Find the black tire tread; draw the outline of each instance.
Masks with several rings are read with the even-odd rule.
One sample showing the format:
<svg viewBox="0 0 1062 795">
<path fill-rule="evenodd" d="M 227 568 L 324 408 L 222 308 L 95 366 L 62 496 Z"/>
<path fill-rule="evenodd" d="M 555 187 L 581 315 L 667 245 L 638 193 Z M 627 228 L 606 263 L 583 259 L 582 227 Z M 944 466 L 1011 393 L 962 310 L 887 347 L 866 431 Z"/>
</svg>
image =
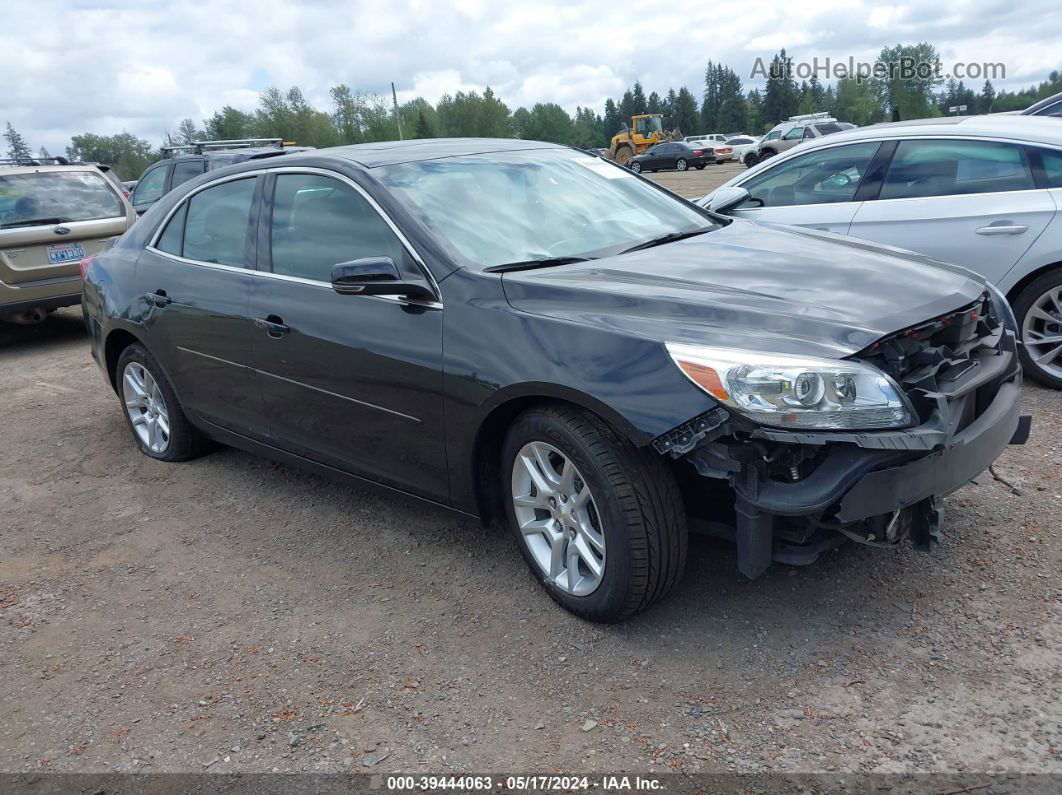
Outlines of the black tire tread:
<svg viewBox="0 0 1062 795">
<path fill-rule="evenodd" d="M 1062 284 L 1062 266 L 1046 272 L 1029 283 L 1016 297 L 1013 304 L 1014 312 L 1020 329 L 1025 316 L 1034 301 L 1049 289 Z M 1043 372 L 1031 359 L 1024 345 L 1019 345 L 1019 357 L 1026 375 L 1043 386 L 1055 389 L 1062 389 L 1062 380 Z"/>
<path fill-rule="evenodd" d="M 172 462 L 182 462 L 201 456 L 209 447 L 209 442 L 188 420 L 165 373 L 146 347 L 139 343 L 132 343 L 119 354 L 116 366 L 115 381 L 123 414 L 129 422 L 121 391 L 121 383 L 122 373 L 129 361 L 136 359 L 148 368 L 159 385 L 165 399 L 170 421 L 170 444 L 163 455 L 155 454 L 145 449 L 134 432 L 134 439 L 144 454 L 161 461 Z"/>
<path fill-rule="evenodd" d="M 537 412 L 545 415 L 566 427 L 584 443 L 619 498 L 629 533 L 631 560 L 631 580 L 625 604 L 604 621 L 621 621 L 647 608 L 670 592 L 684 572 L 688 546 L 688 535 L 685 512 L 679 488 L 672 474 L 663 461 L 650 452 L 635 447 L 594 414 L 569 405 L 559 404 L 529 410 L 523 417 Z"/>
</svg>

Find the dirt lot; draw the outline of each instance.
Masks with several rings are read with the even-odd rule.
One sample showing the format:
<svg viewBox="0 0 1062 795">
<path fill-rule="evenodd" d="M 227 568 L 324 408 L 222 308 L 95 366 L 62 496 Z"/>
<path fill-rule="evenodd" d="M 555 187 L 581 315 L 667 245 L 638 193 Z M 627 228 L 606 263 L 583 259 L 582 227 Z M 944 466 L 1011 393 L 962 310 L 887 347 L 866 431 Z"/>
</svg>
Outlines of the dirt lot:
<svg viewBox="0 0 1062 795">
<path fill-rule="evenodd" d="M 776 565 L 756 583 L 736 574 L 734 550 L 719 542 L 694 538 L 686 579 L 666 603 L 621 626 L 591 626 L 561 611 L 538 588 L 506 533 L 366 493 L 226 448 L 187 465 L 159 464 L 135 452 L 112 394 L 91 360 L 77 311 L 65 310 L 37 328 L 0 327 L 0 766 L 4 771 L 389 771 L 481 772 L 624 771 L 1062 772 L 1060 533 L 1062 529 L 1062 395 L 1028 386 L 1025 399 L 1035 425 L 1029 445 L 1005 453 L 997 470 L 1021 490 L 1020 496 L 986 475 L 949 498 L 945 542 L 931 555 L 845 546 L 805 570 Z"/>
</svg>

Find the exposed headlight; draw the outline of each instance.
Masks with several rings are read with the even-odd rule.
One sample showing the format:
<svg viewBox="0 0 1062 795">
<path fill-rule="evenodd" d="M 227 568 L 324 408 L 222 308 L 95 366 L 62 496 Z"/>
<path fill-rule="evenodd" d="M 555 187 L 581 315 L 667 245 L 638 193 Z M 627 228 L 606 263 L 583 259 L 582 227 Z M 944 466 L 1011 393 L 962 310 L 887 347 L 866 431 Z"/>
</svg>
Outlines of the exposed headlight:
<svg viewBox="0 0 1062 795">
<path fill-rule="evenodd" d="M 673 360 L 690 380 L 720 402 L 752 420 L 767 425 L 797 429 L 876 429 L 902 427 L 911 424 L 914 414 L 903 393 L 887 375 L 867 364 L 852 361 L 763 353 L 669 342 L 665 345 Z"/>
<path fill-rule="evenodd" d="M 1017 333 L 1018 329 L 1016 319 L 1013 310 L 1004 294 L 1000 291 L 992 284 L 987 284 L 997 315 L 1005 327 L 1013 332 Z"/>
</svg>

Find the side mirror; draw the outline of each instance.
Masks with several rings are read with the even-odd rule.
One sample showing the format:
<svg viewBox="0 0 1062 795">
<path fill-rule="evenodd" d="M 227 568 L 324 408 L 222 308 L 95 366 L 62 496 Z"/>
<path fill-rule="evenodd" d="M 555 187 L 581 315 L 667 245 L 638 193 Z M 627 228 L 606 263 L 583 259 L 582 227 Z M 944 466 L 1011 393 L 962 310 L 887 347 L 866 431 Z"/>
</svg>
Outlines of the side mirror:
<svg viewBox="0 0 1062 795">
<path fill-rule="evenodd" d="M 393 295 L 417 299 L 430 300 L 435 297 L 429 289 L 420 284 L 403 281 L 398 269 L 391 257 L 370 257 L 337 264 L 332 268 L 331 281 L 332 288 L 338 293 L 346 295 Z"/>
<path fill-rule="evenodd" d="M 717 189 L 711 196 L 706 207 L 711 211 L 720 214 L 724 214 L 742 204 L 750 199 L 750 193 L 744 188 L 736 186 L 730 186 Z"/>
</svg>

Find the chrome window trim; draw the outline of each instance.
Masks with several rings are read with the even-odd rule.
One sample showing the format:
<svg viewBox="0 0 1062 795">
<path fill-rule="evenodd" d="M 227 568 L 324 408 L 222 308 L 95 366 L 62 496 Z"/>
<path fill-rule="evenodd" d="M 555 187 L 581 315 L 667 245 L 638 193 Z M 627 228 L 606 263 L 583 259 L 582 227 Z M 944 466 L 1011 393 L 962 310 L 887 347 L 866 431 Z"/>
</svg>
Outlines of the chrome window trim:
<svg viewBox="0 0 1062 795">
<path fill-rule="evenodd" d="M 229 175 L 210 181 L 192 190 L 171 208 L 157 228 L 145 248 L 155 254 L 187 264 L 235 272 L 244 272 L 263 278 L 269 278 L 332 290 L 332 283 L 258 270 L 251 266 L 239 267 L 194 260 L 160 250 L 156 245 L 163 234 L 171 219 L 181 207 L 202 191 L 221 184 L 242 179 L 256 179 L 267 174 L 295 174 L 304 173 L 321 175 L 338 180 L 350 186 L 361 195 L 385 222 L 412 257 L 434 291 L 437 301 L 421 301 L 408 299 L 400 296 L 359 296 L 365 298 L 375 298 L 428 309 L 442 309 L 441 292 L 437 282 L 421 256 L 394 222 L 365 190 L 348 177 L 335 171 L 316 167 L 289 166 L 264 169 Z"/>
</svg>

